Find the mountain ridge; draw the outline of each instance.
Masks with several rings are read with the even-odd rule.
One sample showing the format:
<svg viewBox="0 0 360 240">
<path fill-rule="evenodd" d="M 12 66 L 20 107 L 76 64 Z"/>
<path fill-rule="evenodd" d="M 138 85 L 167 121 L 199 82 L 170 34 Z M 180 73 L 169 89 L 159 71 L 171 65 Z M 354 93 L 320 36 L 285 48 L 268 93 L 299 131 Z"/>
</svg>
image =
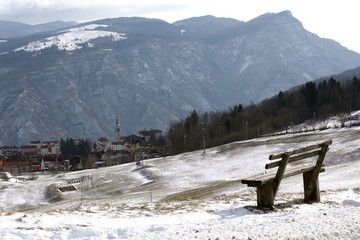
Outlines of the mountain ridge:
<svg viewBox="0 0 360 240">
<path fill-rule="evenodd" d="M 46 23 L 33 25 L 17 22 L 0 20 L 0 39 L 13 39 L 25 37 L 34 34 L 46 32 L 50 31 L 54 31 L 74 26 L 78 24 L 77 22 L 71 21 L 67 22 L 61 21 L 60 20 Z"/>
<path fill-rule="evenodd" d="M 11 143 L 23 144 L 35 139 L 48 140 L 68 137 L 97 139 L 102 136 L 113 139 L 115 119 L 119 117 L 122 135 L 128 135 L 147 128 L 155 128 L 166 130 L 171 122 L 185 117 L 194 109 L 200 112 L 220 110 L 235 104 L 257 102 L 279 92 L 311 80 L 337 73 L 360 66 L 360 54 L 350 51 L 333 41 L 320 38 L 316 35 L 305 30 L 300 21 L 293 17 L 289 11 L 276 14 L 266 14 L 256 19 L 245 22 L 207 16 L 183 21 L 187 24 L 194 24 L 186 28 L 179 23 L 171 24 L 161 20 L 141 18 L 125 18 L 105 19 L 81 24 L 56 31 L 37 34 L 6 42 L 0 42 L 0 80 L 4 88 L 0 89 L 0 145 Z M 198 29 L 206 19 L 217 22 L 218 26 L 229 26 L 214 28 L 212 32 L 199 32 L 193 31 L 193 35 L 186 35 L 193 29 Z"/>
</svg>

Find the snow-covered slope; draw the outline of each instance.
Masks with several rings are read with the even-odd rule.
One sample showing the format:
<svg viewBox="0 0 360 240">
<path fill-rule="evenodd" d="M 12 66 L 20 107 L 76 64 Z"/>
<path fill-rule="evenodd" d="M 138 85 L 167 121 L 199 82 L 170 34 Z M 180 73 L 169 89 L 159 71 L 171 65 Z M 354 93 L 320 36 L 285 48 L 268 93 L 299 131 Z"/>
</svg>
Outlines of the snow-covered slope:
<svg viewBox="0 0 360 240">
<path fill-rule="evenodd" d="M 0 239 L 7 239 L 153 239 L 336 239 L 358 239 L 360 235 L 360 148 L 360 127 L 354 127 L 264 138 L 241 142 L 237 142 L 207 150 L 205 154 L 201 151 L 187 153 L 175 156 L 144 161 L 140 167 L 133 163 L 112 167 L 53 175 L 37 175 L 37 180 L 0 181 Z M 256 209 L 256 195 L 255 190 L 240 184 L 239 179 L 263 172 L 268 155 L 320 142 L 329 139 L 334 140 L 325 160 L 326 172 L 320 175 L 321 202 L 310 205 L 302 203 L 302 176 L 289 177 L 283 181 L 277 194 L 275 211 L 261 211 Z M 52 194 L 64 199 L 62 201 L 49 203 L 49 190 L 72 185 L 78 190 Z"/>
<path fill-rule="evenodd" d="M 58 35 L 46 38 L 38 41 L 32 42 L 25 46 L 15 49 L 15 51 L 20 51 L 22 50 L 30 52 L 39 51 L 43 49 L 48 48 L 55 46 L 60 50 L 73 51 L 82 48 L 82 44 L 94 39 L 104 37 L 112 37 L 114 41 L 117 41 L 126 39 L 126 35 L 124 33 L 110 32 L 112 31 L 96 30 L 99 28 L 105 28 L 109 25 L 90 24 L 80 27 L 72 28 L 58 32 Z"/>
</svg>

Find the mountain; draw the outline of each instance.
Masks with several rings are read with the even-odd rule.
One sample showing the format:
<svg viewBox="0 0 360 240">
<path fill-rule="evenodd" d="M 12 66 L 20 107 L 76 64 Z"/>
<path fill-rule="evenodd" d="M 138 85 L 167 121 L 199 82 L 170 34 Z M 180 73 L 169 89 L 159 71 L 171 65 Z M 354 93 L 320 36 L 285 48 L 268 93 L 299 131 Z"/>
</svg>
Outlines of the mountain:
<svg viewBox="0 0 360 240">
<path fill-rule="evenodd" d="M 144 129 L 153 128 L 166 130 L 171 122 L 185 117 L 194 109 L 201 112 L 212 110 L 220 110 L 234 104 L 256 102 L 307 81 L 337 73 L 360 66 L 360 55 L 345 48 L 331 40 L 320 38 L 316 35 L 305 30 L 300 22 L 292 16 L 290 12 L 274 13 L 266 14 L 247 22 L 209 16 L 188 19 L 170 24 L 162 20 L 142 18 L 124 18 L 104 19 L 67 28 L 0 42 L 0 132 L 0 145 L 11 143 L 23 144 L 35 139 L 48 140 L 70 137 L 97 139 L 102 136 L 114 139 L 114 125 L 117 116 L 120 120 L 122 137 Z"/>
<path fill-rule="evenodd" d="M 353 69 L 347 70 L 341 73 L 332 75 L 327 77 L 319 78 L 321 79 L 316 79 L 315 82 L 321 82 L 325 80 L 330 80 L 328 79 L 333 78 L 337 80 L 337 81 L 344 82 L 350 80 L 352 80 L 355 76 L 358 78 L 360 78 L 360 66 L 358 67 Z"/>
<path fill-rule="evenodd" d="M 197 39 L 206 41 L 213 38 L 217 34 L 227 29 L 231 29 L 240 26 L 245 23 L 234 19 L 226 18 L 217 18 L 213 16 L 207 15 L 209 16 L 196 17 L 175 22 L 173 25 L 180 27 L 182 30 L 182 36 L 191 39 Z"/>
<path fill-rule="evenodd" d="M 57 21 L 42 24 L 32 25 L 15 22 L 7 21 L 0 21 L 0 39 L 12 39 L 16 38 L 23 37 L 34 34 L 43 32 L 54 31 L 70 27 L 77 25 L 77 23 L 72 21 L 69 22 Z"/>
<path fill-rule="evenodd" d="M 223 66 L 223 71 L 229 74 L 231 78 L 226 89 L 229 103 L 235 98 L 235 102 L 247 102 L 252 101 L 257 102 L 260 100 L 270 97 L 282 89 L 284 90 L 296 85 L 318 78 L 359 66 L 359 54 L 348 50 L 343 47 L 338 43 L 332 40 L 319 38 L 318 36 L 305 30 L 300 21 L 294 18 L 289 11 L 276 14 L 266 14 L 250 21 L 247 24 L 226 33 L 219 39 L 211 45 L 214 52 L 214 57 L 217 63 Z"/>
</svg>

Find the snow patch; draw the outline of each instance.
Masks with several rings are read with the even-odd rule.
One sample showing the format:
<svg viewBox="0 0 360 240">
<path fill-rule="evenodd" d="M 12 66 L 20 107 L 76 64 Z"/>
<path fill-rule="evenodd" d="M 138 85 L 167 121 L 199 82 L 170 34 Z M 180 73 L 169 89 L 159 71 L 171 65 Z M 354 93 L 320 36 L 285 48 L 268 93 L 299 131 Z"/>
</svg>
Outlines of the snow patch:
<svg viewBox="0 0 360 240">
<path fill-rule="evenodd" d="M 154 180 L 152 176 L 149 176 L 149 174 L 147 174 L 146 168 L 147 168 L 146 166 L 142 166 L 137 168 L 132 171 L 134 173 L 133 177 L 144 184 L 146 184 L 152 182 Z"/>
<path fill-rule="evenodd" d="M 309 75 L 307 73 L 303 72 L 303 76 L 309 81 L 313 80 L 313 78 Z"/>
<path fill-rule="evenodd" d="M 112 37 L 113 41 L 117 41 L 127 39 L 126 34 L 101 30 L 96 30 L 97 28 L 102 27 L 107 27 L 107 25 L 92 24 L 85 26 L 64 30 L 57 33 L 61 33 L 56 36 L 49 37 L 38 41 L 30 42 L 28 45 L 15 49 L 15 52 L 20 51 L 25 51 L 30 52 L 39 51 L 43 49 L 48 48 L 55 46 L 60 50 L 73 51 L 82 48 L 81 44 L 83 44 L 89 41 L 97 38 L 106 37 Z M 89 47 L 93 47 L 93 44 L 89 44 Z"/>
<path fill-rule="evenodd" d="M 244 63 L 239 71 L 239 74 L 242 74 L 248 67 L 254 63 L 254 59 L 253 61 L 252 56 L 247 56 L 243 59 L 245 59 L 245 63 Z"/>
<path fill-rule="evenodd" d="M 16 180 L 13 176 L 13 175 L 8 172 L 0 172 L 0 179 L 4 179 L 4 180 L 12 182 L 16 182 Z"/>
</svg>

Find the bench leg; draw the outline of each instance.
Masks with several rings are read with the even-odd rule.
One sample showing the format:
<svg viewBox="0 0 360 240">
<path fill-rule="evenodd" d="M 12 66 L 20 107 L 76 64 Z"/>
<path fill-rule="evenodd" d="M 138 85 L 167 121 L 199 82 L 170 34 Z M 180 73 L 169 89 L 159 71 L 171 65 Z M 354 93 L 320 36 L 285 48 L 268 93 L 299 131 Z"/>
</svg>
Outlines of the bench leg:
<svg viewBox="0 0 360 240">
<path fill-rule="evenodd" d="M 320 197 L 319 182 L 317 177 L 315 181 L 316 182 L 311 183 L 311 179 L 313 174 L 313 172 L 307 172 L 303 173 L 304 191 L 304 201 L 308 203 L 315 202 L 320 202 Z M 306 190 L 310 184 L 314 184 L 315 186 L 313 191 L 308 195 L 306 195 Z"/>
<path fill-rule="evenodd" d="M 272 208 L 274 204 L 274 199 L 275 197 L 273 184 L 272 182 L 261 186 L 259 186 L 257 188 L 257 204 L 259 208 Z"/>
</svg>

